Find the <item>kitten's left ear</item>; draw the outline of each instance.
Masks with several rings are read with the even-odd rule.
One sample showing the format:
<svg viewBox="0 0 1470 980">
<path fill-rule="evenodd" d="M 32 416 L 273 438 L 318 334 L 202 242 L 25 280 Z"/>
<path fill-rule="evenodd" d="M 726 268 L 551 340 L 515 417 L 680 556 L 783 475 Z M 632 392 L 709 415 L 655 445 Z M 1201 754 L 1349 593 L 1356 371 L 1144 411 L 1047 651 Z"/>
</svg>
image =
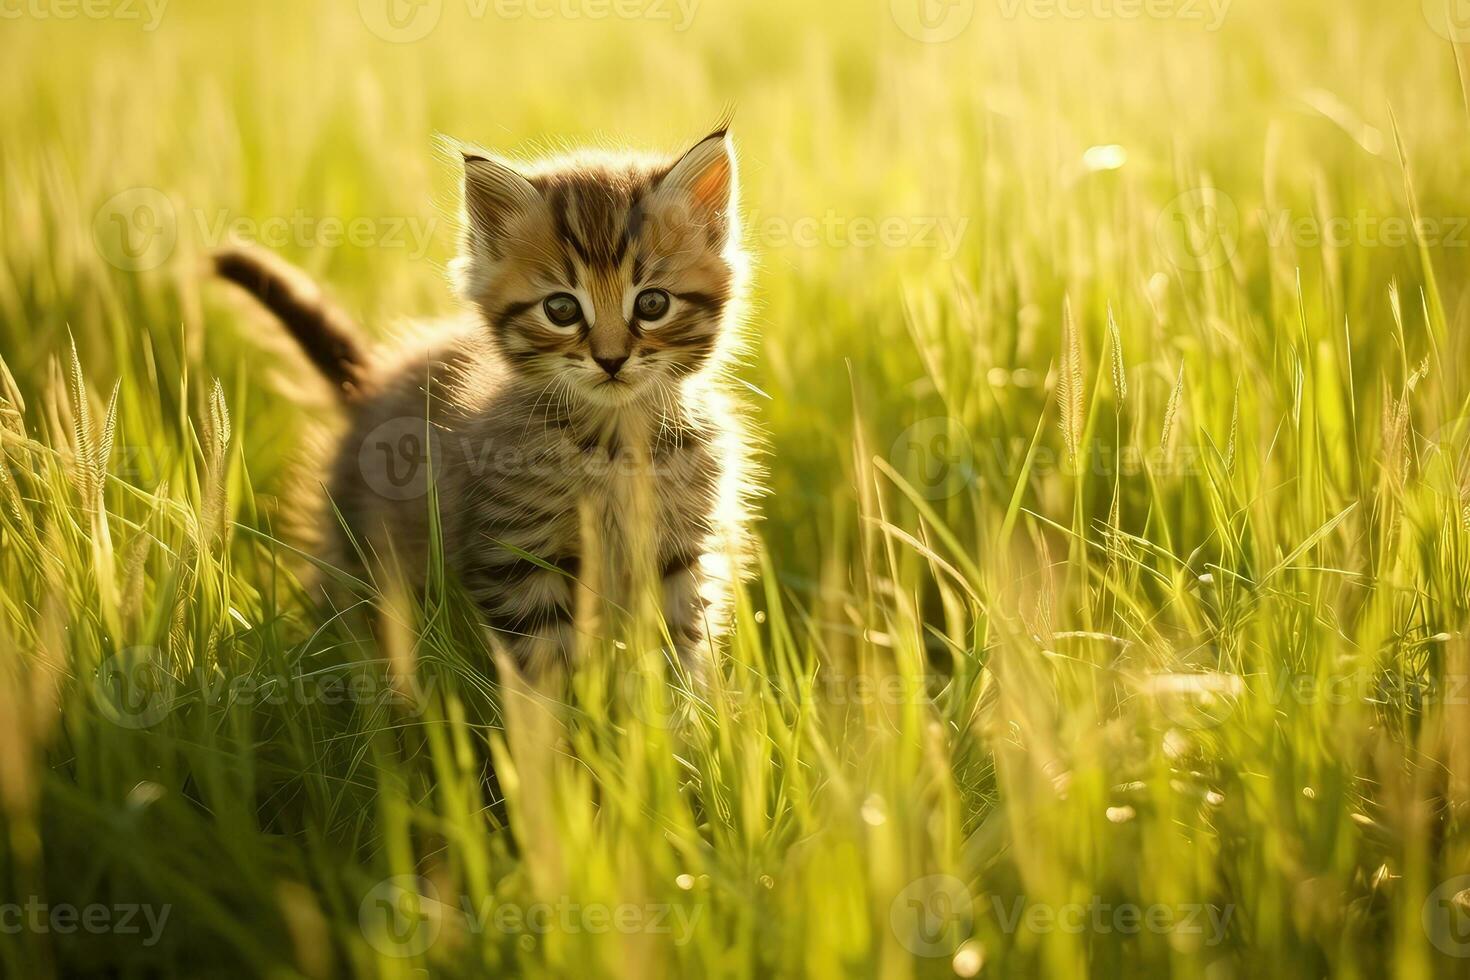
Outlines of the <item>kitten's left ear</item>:
<svg viewBox="0 0 1470 980">
<path fill-rule="evenodd" d="M 737 192 L 735 155 L 728 131 L 722 127 L 698 143 L 681 158 L 660 181 L 659 191 L 676 193 L 687 206 L 695 219 L 715 231 L 722 240 L 728 235 L 731 215 L 736 203 Z"/>
</svg>

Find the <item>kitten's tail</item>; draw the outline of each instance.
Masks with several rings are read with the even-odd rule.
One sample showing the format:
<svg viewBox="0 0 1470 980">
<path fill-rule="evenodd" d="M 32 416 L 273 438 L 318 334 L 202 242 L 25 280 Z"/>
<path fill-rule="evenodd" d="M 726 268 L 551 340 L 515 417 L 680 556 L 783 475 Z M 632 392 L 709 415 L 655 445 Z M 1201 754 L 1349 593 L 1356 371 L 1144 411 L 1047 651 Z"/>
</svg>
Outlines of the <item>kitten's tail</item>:
<svg viewBox="0 0 1470 980">
<path fill-rule="evenodd" d="M 315 365 L 332 384 L 342 398 L 350 402 L 361 389 L 367 376 L 368 356 L 355 323 L 347 313 L 330 301 L 307 274 L 274 254 L 246 246 L 230 246 L 212 253 L 215 274 L 242 287 L 279 318 Z"/>
</svg>

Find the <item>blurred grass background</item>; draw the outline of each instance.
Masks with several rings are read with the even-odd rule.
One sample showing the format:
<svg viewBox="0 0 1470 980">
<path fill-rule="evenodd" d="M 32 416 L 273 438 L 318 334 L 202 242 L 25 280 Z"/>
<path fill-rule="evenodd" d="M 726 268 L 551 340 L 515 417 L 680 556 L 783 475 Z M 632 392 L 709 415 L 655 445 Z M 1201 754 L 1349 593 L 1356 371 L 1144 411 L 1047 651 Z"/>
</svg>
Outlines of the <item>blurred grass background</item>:
<svg viewBox="0 0 1470 980">
<path fill-rule="evenodd" d="M 130 6 L 34 0 L 0 20 L 0 354 L 7 368 L 0 494 L 0 900 L 18 906 L 169 909 L 157 934 L 0 915 L 0 962 L 8 975 L 79 974 L 766 976 L 1458 976 L 1470 969 L 1470 535 L 1464 267 L 1470 252 L 1468 116 L 1455 47 L 1419 4 L 1274 2 L 1051 5 L 1007 0 L 933 5 L 928 35 L 909 2 L 634 4 L 646 16 L 526 15 L 455 0 L 394 7 L 350 2 Z M 720 681 L 711 692 L 666 696 L 652 671 L 610 653 L 562 707 L 501 686 L 451 587 L 390 609 L 381 649 L 311 604 L 296 527 L 332 414 L 327 396 L 265 316 L 201 275 L 201 257 L 224 227 L 270 234 L 382 337 L 403 319 L 448 312 L 456 172 L 433 148 L 439 132 L 518 154 L 605 141 L 677 150 L 705 132 L 734 103 L 748 239 L 758 259 L 745 378 L 770 451 L 761 566 Z M 473 913 L 553 909 L 541 927 Z M 628 911 L 627 928 L 599 927 L 592 909 Z M 321 222 L 360 222 L 352 241 Z"/>
</svg>

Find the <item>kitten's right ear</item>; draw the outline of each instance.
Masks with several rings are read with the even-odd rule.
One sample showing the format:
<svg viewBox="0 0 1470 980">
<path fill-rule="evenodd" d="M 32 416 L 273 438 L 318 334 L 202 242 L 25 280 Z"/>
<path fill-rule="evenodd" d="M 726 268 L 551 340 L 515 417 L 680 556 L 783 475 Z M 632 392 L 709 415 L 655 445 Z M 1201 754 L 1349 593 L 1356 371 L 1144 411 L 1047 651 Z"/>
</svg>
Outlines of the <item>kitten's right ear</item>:
<svg viewBox="0 0 1470 980">
<path fill-rule="evenodd" d="M 461 147 L 464 170 L 464 202 L 473 242 L 496 253 L 509 225 L 516 220 L 532 214 L 545 206 L 544 200 L 532 184 L 509 164 L 475 148 Z"/>
<path fill-rule="evenodd" d="M 729 235 L 731 216 L 737 197 L 734 151 L 728 134 L 728 123 L 723 124 L 684 154 L 661 179 L 659 185 L 660 192 L 677 196 L 696 223 L 709 229 L 721 242 Z"/>
</svg>

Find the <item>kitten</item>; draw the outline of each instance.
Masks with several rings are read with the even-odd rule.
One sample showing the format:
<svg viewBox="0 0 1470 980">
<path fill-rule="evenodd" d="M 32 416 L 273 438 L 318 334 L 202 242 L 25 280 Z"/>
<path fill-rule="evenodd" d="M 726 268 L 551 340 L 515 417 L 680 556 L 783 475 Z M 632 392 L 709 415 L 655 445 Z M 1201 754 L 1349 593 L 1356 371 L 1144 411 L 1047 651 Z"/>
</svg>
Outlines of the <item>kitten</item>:
<svg viewBox="0 0 1470 980">
<path fill-rule="evenodd" d="M 233 248 L 216 255 L 217 272 L 248 290 L 277 315 L 338 392 L 351 419 L 328 478 L 331 503 L 341 515 L 328 558 L 340 566 L 372 573 L 392 565 L 421 587 L 433 540 L 430 500 L 436 501 L 446 566 L 472 595 L 493 635 L 532 673 L 571 660 L 581 637 L 604 634 L 640 609 L 655 607 L 682 662 L 698 672 L 729 619 L 733 585 L 742 570 L 750 489 L 749 442 L 737 404 L 726 387 L 747 263 L 738 243 L 736 157 L 723 127 L 677 158 L 588 152 L 521 167 L 477 150 L 463 150 L 464 235 L 453 278 L 475 311 L 413 349 L 369 353 L 354 326 L 302 274 L 272 256 Z"/>
</svg>

